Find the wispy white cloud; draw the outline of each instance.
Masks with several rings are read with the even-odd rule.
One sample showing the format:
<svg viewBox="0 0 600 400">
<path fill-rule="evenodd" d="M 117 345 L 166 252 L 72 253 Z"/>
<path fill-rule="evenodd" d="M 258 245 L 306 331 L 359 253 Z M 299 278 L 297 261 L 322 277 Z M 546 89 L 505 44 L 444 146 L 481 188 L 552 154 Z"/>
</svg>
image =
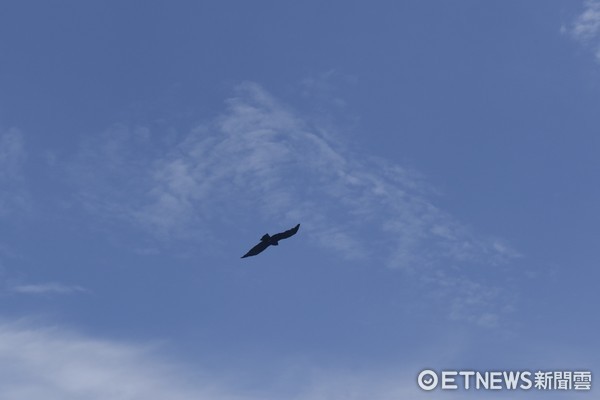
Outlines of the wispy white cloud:
<svg viewBox="0 0 600 400">
<path fill-rule="evenodd" d="M 226 216 L 237 209 L 239 214 L 256 211 L 251 220 L 260 217 L 266 219 L 286 217 L 290 224 L 300 220 L 320 245 L 371 257 L 382 254 L 386 264 L 392 267 L 406 267 L 416 259 L 454 258 L 461 261 L 491 254 L 499 260 L 505 258 L 507 251 L 499 251 L 493 242 L 477 238 L 450 216 L 432 203 L 430 188 L 416 172 L 361 154 L 352 154 L 341 145 L 327 140 L 318 127 L 313 126 L 255 84 L 248 83 L 238 88 L 238 95 L 228 101 L 228 111 L 211 123 L 200 126 L 171 151 L 154 163 L 149 202 L 134 214 L 140 223 L 159 229 L 175 228 L 187 223 L 197 223 L 196 215 L 204 222 L 212 215 Z M 417 248 L 427 244 L 427 251 Z"/>
<path fill-rule="evenodd" d="M 12 290 L 17 293 L 38 295 L 41 294 L 63 294 L 84 293 L 89 291 L 81 286 L 73 285 L 66 285 L 58 283 L 51 282 L 49 283 L 32 284 L 20 285 L 14 286 Z"/>
<path fill-rule="evenodd" d="M 449 319 L 457 321 L 467 321 L 483 328 L 495 328 L 501 326 L 507 314 L 513 311 L 516 300 L 515 293 L 511 293 L 501 284 L 480 279 L 476 279 L 456 271 L 446 271 L 439 269 L 421 278 L 425 284 L 435 289 L 434 293 L 438 300 L 447 304 L 449 308 Z"/>
<path fill-rule="evenodd" d="M 596 0 L 585 0 L 585 10 L 578 17 L 575 21 L 572 27 L 572 34 L 577 38 L 583 40 L 590 40 L 600 34 L 600 1 Z"/>
<path fill-rule="evenodd" d="M 584 4 L 584 10 L 567 29 L 563 27 L 563 31 L 567 32 L 576 40 L 589 47 L 594 51 L 597 61 L 600 62 L 600 0 L 586 0 Z"/>
<path fill-rule="evenodd" d="M 164 239 L 190 232 L 210 244 L 222 230 L 255 226 L 259 220 L 266 226 L 300 223 L 313 244 L 331 250 L 345 259 L 365 260 L 414 273 L 419 281 L 441 285 L 441 280 L 426 280 L 440 269 L 459 281 L 470 282 L 475 278 L 467 278 L 473 266 L 494 267 L 520 256 L 509 245 L 497 239 L 475 233 L 435 204 L 439 196 L 419 173 L 387 161 L 348 150 L 338 138 L 309 119 L 305 118 L 254 83 L 239 85 L 235 96 L 227 101 L 227 111 L 167 144 L 156 145 L 156 139 L 147 129 L 142 136 L 121 126 L 105 135 L 103 141 L 86 146 L 78 158 L 86 161 L 85 165 L 76 162 L 73 171 L 86 175 L 80 196 L 88 209 L 125 220 Z M 454 315 L 472 314 L 489 322 L 494 319 L 488 306 L 495 302 L 490 299 L 486 302 L 463 301 L 463 309 L 470 305 L 469 310 Z M 452 284 L 452 295 L 457 298 L 467 297 L 477 289 L 493 293 L 492 285 L 477 281 L 477 285 Z"/>
</svg>

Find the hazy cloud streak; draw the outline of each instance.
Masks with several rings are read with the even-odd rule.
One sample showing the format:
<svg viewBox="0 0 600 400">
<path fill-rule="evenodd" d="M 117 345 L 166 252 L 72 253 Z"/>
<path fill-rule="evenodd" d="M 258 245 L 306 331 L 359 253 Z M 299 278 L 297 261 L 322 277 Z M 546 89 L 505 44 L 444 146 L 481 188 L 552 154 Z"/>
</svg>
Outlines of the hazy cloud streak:
<svg viewBox="0 0 600 400">
<path fill-rule="evenodd" d="M 70 286 L 52 282 L 50 283 L 35 284 L 19 285 L 14 287 L 12 291 L 23 294 L 64 294 L 81 293 L 88 292 L 88 290 L 80 286 Z"/>
</svg>

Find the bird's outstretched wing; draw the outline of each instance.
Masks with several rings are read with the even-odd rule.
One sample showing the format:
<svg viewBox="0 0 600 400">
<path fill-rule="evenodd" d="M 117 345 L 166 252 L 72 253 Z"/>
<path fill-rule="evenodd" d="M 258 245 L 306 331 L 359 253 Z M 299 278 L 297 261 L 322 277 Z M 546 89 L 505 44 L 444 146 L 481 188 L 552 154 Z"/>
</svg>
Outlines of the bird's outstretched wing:
<svg viewBox="0 0 600 400">
<path fill-rule="evenodd" d="M 293 228 L 289 230 L 279 233 L 276 234 L 272 236 L 271 235 L 271 239 L 276 242 L 277 241 L 288 238 L 296 234 L 299 229 L 300 225 L 300 223 Z"/>
<path fill-rule="evenodd" d="M 261 241 L 261 242 L 248 251 L 245 255 L 240 258 L 244 258 L 257 255 L 263 251 L 270 245 L 268 241 Z"/>
</svg>

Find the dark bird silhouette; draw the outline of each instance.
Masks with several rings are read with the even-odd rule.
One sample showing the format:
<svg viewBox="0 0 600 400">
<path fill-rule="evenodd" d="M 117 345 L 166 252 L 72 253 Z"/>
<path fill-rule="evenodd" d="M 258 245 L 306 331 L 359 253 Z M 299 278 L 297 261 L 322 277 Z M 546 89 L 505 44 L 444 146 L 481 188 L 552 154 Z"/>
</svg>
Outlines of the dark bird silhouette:
<svg viewBox="0 0 600 400">
<path fill-rule="evenodd" d="M 278 241 L 288 238 L 296 234 L 299 229 L 300 223 L 293 228 L 289 230 L 270 236 L 268 233 L 262 236 L 260 243 L 259 243 L 251 249 L 243 256 L 240 258 L 244 258 L 257 255 L 263 251 L 271 245 L 276 246 L 278 245 Z"/>
</svg>

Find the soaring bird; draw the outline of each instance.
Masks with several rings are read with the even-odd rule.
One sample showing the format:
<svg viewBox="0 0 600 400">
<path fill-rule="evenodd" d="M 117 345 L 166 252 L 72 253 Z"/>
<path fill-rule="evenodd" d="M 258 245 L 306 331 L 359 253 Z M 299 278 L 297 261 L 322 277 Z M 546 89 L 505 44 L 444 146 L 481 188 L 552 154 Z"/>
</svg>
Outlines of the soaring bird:
<svg viewBox="0 0 600 400">
<path fill-rule="evenodd" d="M 244 258 L 257 255 L 266 249 L 269 245 L 277 246 L 279 240 L 285 239 L 290 237 L 296 234 L 299 229 L 300 223 L 293 228 L 289 230 L 271 236 L 267 233 L 262 236 L 260 243 L 259 243 L 251 249 L 243 256 L 240 258 Z"/>
</svg>

